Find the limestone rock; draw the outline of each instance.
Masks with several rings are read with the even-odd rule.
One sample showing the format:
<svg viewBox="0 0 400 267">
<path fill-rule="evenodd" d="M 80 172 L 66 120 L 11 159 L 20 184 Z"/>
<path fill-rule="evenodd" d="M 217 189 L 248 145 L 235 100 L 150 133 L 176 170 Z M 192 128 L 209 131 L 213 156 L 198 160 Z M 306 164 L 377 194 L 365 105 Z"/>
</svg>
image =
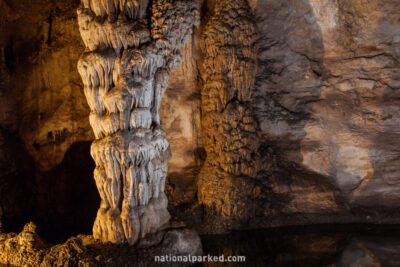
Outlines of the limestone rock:
<svg viewBox="0 0 400 267">
<path fill-rule="evenodd" d="M 209 45 L 219 49 L 220 57 L 210 50 L 210 66 L 204 69 L 200 43 L 209 19 L 214 17 L 215 5 L 221 1 L 205 0 L 200 29 L 189 37 L 185 46 L 181 49 L 182 61 L 174 70 L 156 72 L 155 78 L 137 80 L 118 79 L 122 57 L 133 71 L 137 67 L 131 59 L 147 63 L 150 54 L 142 50 L 152 37 L 151 7 L 145 13 L 138 1 L 119 1 L 85 1 L 79 17 L 82 35 L 90 49 L 84 52 L 80 63 L 85 63 L 95 84 L 101 84 L 102 92 L 84 88 L 75 66 L 85 46 L 80 36 L 76 11 L 79 1 L 20 0 L 2 1 L 0 5 L 0 126 L 2 130 L 0 161 L 0 206 L 4 228 L 21 227 L 31 215 L 35 217 L 38 225 L 45 224 L 51 233 L 53 227 L 58 227 L 59 232 L 89 233 L 95 215 L 90 212 L 98 203 L 97 189 L 87 173 L 92 169 L 88 146 L 75 150 L 81 143 L 103 138 L 117 131 L 129 131 L 131 127 L 151 128 L 148 107 L 155 99 L 146 92 L 156 86 L 158 96 L 165 91 L 165 80 L 170 80 L 158 113 L 157 107 L 150 110 L 151 122 L 162 120 L 172 154 L 168 169 L 169 176 L 167 190 L 173 214 L 190 203 L 199 208 L 193 196 L 197 191 L 194 181 L 203 165 L 201 195 L 202 200 L 225 218 L 244 218 L 238 228 L 322 222 L 394 222 L 398 216 L 398 119 L 399 57 L 398 4 L 396 0 L 369 1 L 249 0 L 250 10 L 220 14 L 221 19 L 233 25 L 249 14 L 258 31 L 257 69 L 254 86 L 249 91 L 245 81 L 252 81 L 252 66 L 240 52 L 231 53 L 240 42 L 246 41 L 246 55 L 253 55 L 246 40 L 233 40 L 237 33 L 220 25 L 217 32 L 210 32 Z M 154 20 L 154 33 L 179 43 L 183 39 L 179 32 L 170 37 L 161 15 L 165 12 L 185 9 L 179 4 L 160 2 L 165 5 Z M 211 70 L 215 67 L 227 75 L 223 78 L 215 77 L 214 84 L 204 83 L 197 73 Z M 249 160 L 243 160 L 240 152 L 224 151 L 224 147 L 243 148 L 243 144 L 231 136 L 239 136 L 249 144 Z M 256 176 L 247 176 L 258 155 L 263 159 L 262 166 Z M 221 171 L 203 164 L 206 155 L 221 167 Z M 235 95 L 251 98 L 251 104 L 237 105 Z M 205 215 L 201 205 L 196 219 L 215 215 L 212 208 Z M 255 122 L 243 123 L 233 118 L 244 115 Z M 97 168 L 95 176 L 100 181 L 107 168 Z M 175 51 L 169 61 L 171 66 L 177 64 L 179 57 Z M 209 117 L 213 110 L 223 111 L 223 115 Z M 253 132 L 253 125 L 256 133 L 243 135 L 243 128 Z M 160 40 L 157 47 L 168 47 L 168 43 Z M 133 92 L 128 88 L 136 83 L 141 85 Z M 192 218 L 192 206 L 184 215 Z M 97 65 L 91 65 L 89 58 L 96 58 Z M 126 107 L 133 104 L 135 108 L 125 113 Z M 249 34 L 251 30 L 244 22 L 242 26 Z M 215 153 L 228 156 L 213 159 Z M 220 228 L 233 228 L 229 222 Z M 200 136 L 211 128 L 211 135 Z M 97 93 L 107 95 L 106 102 Z M 219 145 L 212 146 L 212 136 Z M 84 94 L 89 96 L 89 108 Z M 108 76 L 102 73 L 112 69 Z M 130 48 L 136 52 L 126 53 Z"/>
<path fill-rule="evenodd" d="M 0 1 L 1 12 L 0 17 L 0 59 L 2 88 L 0 95 L 0 127 L 5 141 L 1 146 L 0 167 L 1 171 L 0 201 L 3 213 L 2 219 L 4 228 L 8 231 L 19 231 L 28 220 L 34 220 L 41 230 L 43 225 L 48 229 L 48 233 L 63 232 L 68 236 L 73 232 L 87 232 L 87 226 L 93 222 L 93 214 L 88 207 L 97 206 L 98 197 L 93 180 L 87 178 L 87 169 L 93 164 L 86 142 L 94 138 L 88 119 L 89 110 L 83 91 L 83 86 L 76 67 L 76 63 L 84 47 L 80 37 L 76 17 L 77 1 L 49 1 L 34 0 L 32 1 Z M 70 204 L 75 202 L 82 204 L 78 210 Z"/>
<path fill-rule="evenodd" d="M 273 175 L 273 191 L 282 196 L 291 195 L 286 213 L 300 213 L 316 214 L 333 212 L 345 214 L 363 211 L 364 220 L 372 207 L 376 212 L 399 205 L 397 181 L 399 177 L 398 122 L 398 93 L 397 86 L 399 65 L 397 61 L 399 48 L 398 31 L 393 31 L 399 24 L 395 18 L 399 15 L 396 1 L 307 1 L 279 1 L 260 0 L 252 1 L 262 39 L 258 56 L 259 65 L 252 102 L 255 114 L 263 134 L 263 143 L 272 148 L 279 159 L 278 168 L 288 170 L 288 176 L 295 177 L 288 185 L 281 185 L 282 175 Z M 320 182 L 311 182 L 310 176 L 318 175 Z M 379 220 L 379 215 L 371 215 L 374 219 Z"/>
<path fill-rule="evenodd" d="M 41 239 L 36 232 L 36 226 L 32 223 L 27 223 L 21 233 L 17 235 L 13 233 L 10 234 L 0 233 L 0 264 L 11 264 L 17 266 L 39 266 L 39 265 L 45 254 L 45 250 L 48 246 L 45 242 L 41 240 Z"/>
<path fill-rule="evenodd" d="M 193 26 L 198 24 L 198 12 L 194 3 L 183 1 L 158 0 L 151 4 L 151 26 L 146 19 L 148 0 L 115 2 L 109 1 L 83 1 L 78 13 L 80 31 L 88 51 L 81 58 L 77 65 L 85 86 L 85 94 L 91 109 L 90 123 L 95 133 L 96 139 L 92 145 L 91 154 L 96 163 L 94 175 L 99 193 L 102 200 L 93 229 L 93 236 L 105 242 L 122 243 L 127 242 L 132 245 L 142 238 L 159 230 L 168 223 L 170 216 L 167 210 L 167 199 L 164 192 L 165 183 L 170 155 L 168 142 L 161 126 L 159 113 L 161 100 L 167 88 L 171 69 L 177 65 L 181 59 L 179 51 L 191 34 Z"/>
<path fill-rule="evenodd" d="M 202 251 L 201 241 L 198 235 L 194 230 L 188 229 L 172 230 L 166 233 L 160 247 L 160 255 L 175 255 L 179 256 L 179 255 L 183 256 L 192 255 L 201 255 Z"/>
<path fill-rule="evenodd" d="M 56 266 L 116 266 L 154 266 L 154 257 L 161 255 L 183 255 L 202 256 L 202 248 L 199 236 L 195 231 L 187 229 L 172 228 L 157 232 L 151 241 L 150 237 L 143 238 L 138 246 L 122 245 L 118 245 L 110 243 L 105 244 L 91 236 L 82 235 L 71 237 L 64 243 L 55 245 L 46 244 L 37 234 L 35 225 L 32 223 L 28 223 L 20 234 L 9 233 L 11 234 L 0 233 L 0 264 L 15 266 L 41 266 L 45 267 Z M 186 263 L 179 263 L 180 266 Z M 146 241 L 148 245 L 144 244 Z"/>
<path fill-rule="evenodd" d="M 251 217 L 252 205 L 248 205 L 249 197 L 247 187 L 255 187 L 250 179 L 259 179 L 258 173 L 262 170 L 263 164 L 257 153 L 259 146 L 257 131 L 257 124 L 254 119 L 250 102 L 252 90 L 255 82 L 258 33 L 247 1 L 241 0 L 221 1 L 216 2 L 213 14 L 205 26 L 202 39 L 202 46 L 204 55 L 203 70 L 204 85 L 201 92 L 202 124 L 202 133 L 207 156 L 203 167 L 199 175 L 198 187 L 199 191 L 198 196 L 199 202 L 209 210 L 214 210 L 216 215 L 228 220 L 228 225 L 223 228 L 231 228 L 239 222 L 247 221 Z M 215 229 L 213 220 L 207 223 L 209 228 Z"/>
</svg>

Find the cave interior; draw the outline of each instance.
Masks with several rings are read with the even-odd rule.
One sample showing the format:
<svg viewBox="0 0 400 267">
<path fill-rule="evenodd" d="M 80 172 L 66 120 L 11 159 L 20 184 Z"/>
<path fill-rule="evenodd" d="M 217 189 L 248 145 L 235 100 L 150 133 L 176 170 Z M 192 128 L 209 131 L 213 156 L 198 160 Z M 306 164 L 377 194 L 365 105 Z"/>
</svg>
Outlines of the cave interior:
<svg viewBox="0 0 400 267">
<path fill-rule="evenodd" d="M 248 266 L 400 266 L 400 220 L 400 2 L 396 0 L 33 0 L 0 0 L 0 265 L 13 266 L 141 266 L 154 264 L 153 255 L 174 254 L 245 256 Z M 205 261 L 201 266 L 219 266 L 217 262 Z"/>
</svg>

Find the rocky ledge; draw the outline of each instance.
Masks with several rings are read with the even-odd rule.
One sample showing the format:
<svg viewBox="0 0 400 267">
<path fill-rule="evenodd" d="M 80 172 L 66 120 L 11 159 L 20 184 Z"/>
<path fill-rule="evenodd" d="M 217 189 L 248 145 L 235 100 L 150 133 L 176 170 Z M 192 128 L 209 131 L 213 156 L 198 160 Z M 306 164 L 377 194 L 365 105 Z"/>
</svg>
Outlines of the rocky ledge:
<svg viewBox="0 0 400 267">
<path fill-rule="evenodd" d="M 13 266 L 149 266 L 158 265 L 155 261 L 155 256 L 185 256 L 189 255 L 196 256 L 202 255 L 202 247 L 200 239 L 196 232 L 186 228 L 182 228 L 183 224 L 174 223 L 154 234 L 147 236 L 134 246 L 124 245 L 117 245 L 110 243 L 103 243 L 95 239 L 89 235 L 80 235 L 69 238 L 65 243 L 54 245 L 48 243 L 39 237 L 36 231 L 36 225 L 31 222 L 26 225 L 20 234 L 10 233 L 0 233 L 0 265 Z M 179 263 L 180 267 L 186 263 Z"/>
</svg>

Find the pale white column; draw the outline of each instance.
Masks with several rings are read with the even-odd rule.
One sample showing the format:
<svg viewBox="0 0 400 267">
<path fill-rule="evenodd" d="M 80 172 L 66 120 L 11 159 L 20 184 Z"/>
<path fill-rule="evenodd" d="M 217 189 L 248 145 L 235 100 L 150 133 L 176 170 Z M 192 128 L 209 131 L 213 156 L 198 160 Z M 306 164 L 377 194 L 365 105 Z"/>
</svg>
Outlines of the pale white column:
<svg viewBox="0 0 400 267">
<path fill-rule="evenodd" d="M 171 69 L 177 65 L 181 59 L 179 50 L 192 33 L 193 26 L 199 23 L 199 12 L 193 1 L 154 0 L 151 7 L 147 0 L 82 0 L 78 13 L 79 28 L 86 50 L 78 62 L 78 68 L 83 80 L 86 96 L 91 112 L 89 119 L 96 138 L 91 147 L 91 154 L 96 163 L 94 176 L 101 199 L 101 204 L 93 229 L 93 236 L 105 242 L 121 243 L 126 242 L 133 244 L 149 233 L 154 233 L 168 223 L 170 216 L 167 210 L 167 198 L 164 192 L 165 181 L 170 153 L 166 135 L 160 124 L 159 113 L 161 100 L 168 85 Z"/>
</svg>

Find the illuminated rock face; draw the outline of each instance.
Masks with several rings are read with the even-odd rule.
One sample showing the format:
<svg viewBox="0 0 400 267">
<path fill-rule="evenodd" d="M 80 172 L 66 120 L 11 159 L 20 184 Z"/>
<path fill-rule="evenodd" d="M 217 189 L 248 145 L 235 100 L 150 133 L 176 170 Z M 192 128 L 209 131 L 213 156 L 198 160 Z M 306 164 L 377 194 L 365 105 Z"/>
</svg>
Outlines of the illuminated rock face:
<svg viewBox="0 0 400 267">
<path fill-rule="evenodd" d="M 164 193 L 164 187 L 170 153 L 165 133 L 160 124 L 159 110 L 162 97 L 168 85 L 171 69 L 177 65 L 181 58 L 179 51 L 191 34 L 193 26 L 198 23 L 199 15 L 195 3 L 188 1 L 156 0 L 149 6 L 148 0 L 109 1 L 105 0 L 84 0 L 78 10 L 78 17 L 80 33 L 87 49 L 79 61 L 78 66 L 85 88 L 85 93 L 91 112 L 89 119 L 96 138 L 91 147 L 91 154 L 96 163 L 94 176 L 101 199 L 101 205 L 92 231 L 95 238 L 116 243 L 126 242 L 133 244 L 146 234 L 155 232 L 168 223 L 170 216 L 167 210 L 167 199 Z"/>
<path fill-rule="evenodd" d="M 259 50 L 257 80 L 252 99 L 254 109 L 265 141 L 273 147 L 279 161 L 278 169 L 288 171 L 290 179 L 285 179 L 283 174 L 273 176 L 273 193 L 286 199 L 285 208 L 281 209 L 287 214 L 313 214 L 322 221 L 322 214 L 335 214 L 333 219 L 323 219 L 326 222 L 352 220 L 383 221 L 386 210 L 399 206 L 400 175 L 399 98 L 400 65 L 397 59 L 400 54 L 399 32 L 391 30 L 399 28 L 399 15 L 398 2 L 390 0 L 378 1 L 344 0 L 332 1 L 324 0 L 294 1 L 254 0 L 254 9 L 262 39 Z M 337 214 L 345 214 L 342 220 Z"/>
<path fill-rule="evenodd" d="M 207 157 L 199 177 L 199 201 L 211 210 L 213 206 L 217 215 L 226 218 L 228 224 L 237 219 L 243 221 L 248 220 L 253 209 L 251 201 L 254 187 L 253 178 L 257 178 L 257 174 L 262 167 L 257 152 L 259 145 L 256 130 L 257 126 L 253 118 L 253 113 L 250 102 L 257 66 L 256 62 L 258 34 L 249 5 L 245 0 L 217 1 L 213 15 L 205 27 L 202 40 L 202 46 L 204 55 L 203 72 L 204 85 L 201 92 L 202 126 L 205 146 Z M 231 228 L 226 225 L 222 228 Z"/>
</svg>

